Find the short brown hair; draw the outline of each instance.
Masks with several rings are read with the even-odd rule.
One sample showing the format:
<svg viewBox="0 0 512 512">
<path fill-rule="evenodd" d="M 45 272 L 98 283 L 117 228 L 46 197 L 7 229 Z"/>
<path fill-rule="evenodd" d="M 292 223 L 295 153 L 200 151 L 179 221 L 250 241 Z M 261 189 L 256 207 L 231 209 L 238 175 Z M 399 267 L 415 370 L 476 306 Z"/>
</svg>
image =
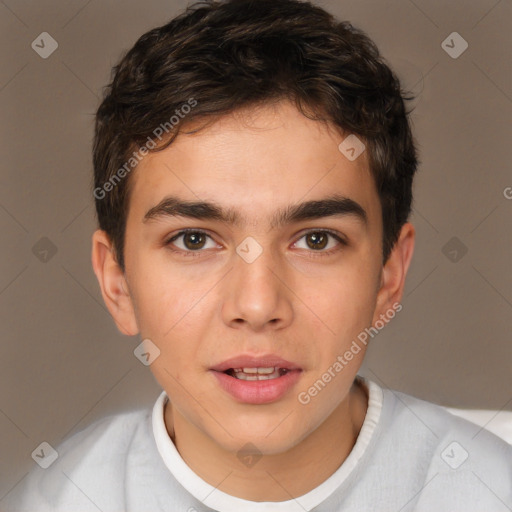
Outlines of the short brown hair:
<svg viewBox="0 0 512 512">
<path fill-rule="evenodd" d="M 197 2 L 167 24 L 144 33 L 113 69 L 113 76 L 97 112 L 93 153 L 95 200 L 100 228 L 106 231 L 112 241 L 118 263 L 124 269 L 123 249 L 129 198 L 129 169 L 126 164 L 138 150 L 157 151 L 168 147 L 187 123 L 199 119 L 214 119 L 241 108 L 284 99 L 292 100 L 301 112 L 309 118 L 332 122 L 345 132 L 357 135 L 366 145 L 370 167 L 380 197 L 383 222 L 383 263 L 387 259 L 411 210 L 413 177 L 418 164 L 416 150 L 405 105 L 406 97 L 397 78 L 381 56 L 375 44 L 361 31 L 345 21 L 337 21 L 331 14 L 307 1 L 291 0 L 212 0 Z M 168 126 L 165 138 L 154 128 Z M 160 135 L 156 148 L 148 145 L 156 139 L 155 132 Z M 194 109 L 182 110 L 193 99 Z M 178 123 L 168 122 L 172 117 L 179 119 Z"/>
</svg>

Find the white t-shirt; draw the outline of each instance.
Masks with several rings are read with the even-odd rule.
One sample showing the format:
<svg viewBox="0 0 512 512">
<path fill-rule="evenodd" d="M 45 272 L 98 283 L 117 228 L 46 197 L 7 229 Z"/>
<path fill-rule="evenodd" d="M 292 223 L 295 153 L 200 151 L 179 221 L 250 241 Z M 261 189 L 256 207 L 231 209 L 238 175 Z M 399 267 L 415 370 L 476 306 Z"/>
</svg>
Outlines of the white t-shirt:
<svg viewBox="0 0 512 512">
<path fill-rule="evenodd" d="M 306 494 L 284 502 L 252 502 L 223 493 L 203 480 L 188 467 L 176 449 L 166 430 L 163 412 L 167 395 L 162 391 L 152 410 L 140 410 L 103 418 L 65 441 L 57 450 L 59 457 L 47 470 L 36 466 L 22 482 L 0 502 L 1 512 L 204 512 L 337 512 L 411 512 L 510 512 L 512 508 L 512 446 L 478 426 L 452 415 L 440 407 L 399 392 L 380 388 L 375 382 L 361 379 L 368 391 L 369 405 L 358 439 L 346 460 L 327 480 Z"/>
</svg>

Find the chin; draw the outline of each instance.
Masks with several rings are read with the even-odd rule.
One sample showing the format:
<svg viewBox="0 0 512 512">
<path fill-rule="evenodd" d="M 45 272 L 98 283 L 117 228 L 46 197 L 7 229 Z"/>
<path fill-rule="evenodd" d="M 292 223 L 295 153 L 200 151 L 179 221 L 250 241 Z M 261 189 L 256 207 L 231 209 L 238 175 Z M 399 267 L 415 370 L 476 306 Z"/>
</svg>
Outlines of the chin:
<svg viewBox="0 0 512 512">
<path fill-rule="evenodd" d="M 237 437 L 230 437 L 227 434 L 222 436 L 222 439 L 214 439 L 217 444 L 227 451 L 239 456 L 243 453 L 248 452 L 253 452 L 259 455 L 274 455 L 281 454 L 293 448 L 306 435 L 294 437 L 292 433 L 284 430 L 277 432 L 275 423 L 272 428 L 268 428 L 263 435 L 260 429 L 252 431 L 246 430 L 242 432 L 239 429 Z"/>
</svg>

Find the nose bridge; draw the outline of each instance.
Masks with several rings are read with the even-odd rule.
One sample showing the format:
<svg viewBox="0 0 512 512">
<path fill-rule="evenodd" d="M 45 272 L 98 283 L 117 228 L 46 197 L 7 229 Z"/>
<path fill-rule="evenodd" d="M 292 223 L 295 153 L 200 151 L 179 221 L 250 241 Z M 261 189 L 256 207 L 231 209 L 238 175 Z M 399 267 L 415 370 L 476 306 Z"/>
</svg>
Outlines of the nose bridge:
<svg viewBox="0 0 512 512">
<path fill-rule="evenodd" d="M 229 276 L 229 289 L 225 295 L 223 309 L 225 322 L 233 324 L 248 324 L 254 329 L 260 329 L 270 322 L 274 325 L 283 326 L 290 321 L 292 312 L 291 304 L 286 289 L 283 285 L 284 276 L 279 275 L 284 272 L 285 266 L 274 253 L 269 245 L 258 242 L 255 238 L 248 237 L 236 248 L 236 254 L 233 255 L 234 267 Z"/>
</svg>

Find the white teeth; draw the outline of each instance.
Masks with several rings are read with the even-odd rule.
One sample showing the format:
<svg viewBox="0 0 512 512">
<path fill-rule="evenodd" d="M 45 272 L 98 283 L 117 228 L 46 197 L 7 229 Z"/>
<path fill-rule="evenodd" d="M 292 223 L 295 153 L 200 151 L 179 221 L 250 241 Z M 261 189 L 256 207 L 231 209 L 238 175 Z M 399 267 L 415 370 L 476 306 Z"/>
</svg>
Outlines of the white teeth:
<svg viewBox="0 0 512 512">
<path fill-rule="evenodd" d="M 235 371 L 234 377 L 239 379 L 249 381 L 264 380 L 268 380 L 277 378 L 281 376 L 281 372 L 278 370 L 273 371 L 272 373 L 262 374 L 259 373 L 255 374 L 250 374 L 246 373 L 244 368 L 244 371 Z"/>
<path fill-rule="evenodd" d="M 234 368 L 231 374 L 234 377 L 243 380 L 250 381 L 263 380 L 267 380 L 277 378 L 287 373 L 289 371 L 280 367 L 257 368 L 243 367 L 245 368 Z"/>
<path fill-rule="evenodd" d="M 260 374 L 264 375 L 271 374 L 278 370 L 278 368 L 276 367 L 260 368 L 253 367 L 255 368 L 245 367 L 243 368 L 234 369 L 235 372 L 242 372 L 242 371 L 247 374 Z"/>
<path fill-rule="evenodd" d="M 276 371 L 276 368 L 272 367 L 273 368 L 258 368 L 258 374 L 262 374 L 264 375 L 274 373 L 272 372 Z"/>
</svg>

